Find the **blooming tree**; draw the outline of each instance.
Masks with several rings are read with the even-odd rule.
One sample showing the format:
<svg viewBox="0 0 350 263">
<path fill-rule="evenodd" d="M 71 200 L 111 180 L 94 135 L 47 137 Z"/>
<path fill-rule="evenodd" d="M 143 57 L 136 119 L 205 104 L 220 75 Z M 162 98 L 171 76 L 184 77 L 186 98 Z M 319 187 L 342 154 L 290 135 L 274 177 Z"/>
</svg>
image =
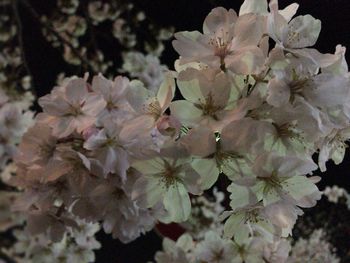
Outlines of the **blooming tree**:
<svg viewBox="0 0 350 263">
<path fill-rule="evenodd" d="M 100 74 L 66 78 L 49 93 L 38 100 L 43 112 L 36 115 L 34 125 L 24 134 L 15 159 L 17 171 L 7 182 L 25 191 L 16 199 L 13 209 L 25 213 L 28 233 L 41 236 L 42 240 L 28 241 L 24 238 L 18 237 L 22 242 L 29 242 L 35 246 L 51 246 L 54 254 L 62 251 L 54 245 L 61 244 L 75 252 L 76 246 L 70 247 L 70 242 L 86 250 L 100 247 L 95 240 L 90 238 L 98 229 L 98 222 L 105 231 L 126 244 L 154 228 L 158 222 L 180 224 L 189 231 L 176 241 L 164 239 L 164 250 L 154 255 L 157 263 L 236 262 L 297 262 L 299 250 L 295 249 L 287 259 L 291 248 L 288 240 L 297 219 L 303 213 L 303 209 L 315 206 L 322 194 L 316 185 L 320 178 L 311 174 L 319 168 L 325 172 L 327 160 L 333 160 L 337 165 L 344 159 L 345 141 L 349 139 L 350 119 L 350 77 L 345 59 L 345 48 L 338 44 L 334 54 L 323 54 L 311 47 L 316 43 L 321 29 L 321 22 L 309 15 L 295 16 L 299 5 L 293 4 L 280 11 L 277 0 L 245 0 L 238 13 L 221 7 L 214 8 L 204 20 L 202 31 L 185 31 L 176 33 L 173 46 L 180 56 L 175 62 L 175 70 L 171 71 L 160 65 L 159 60 L 136 53 L 125 53 L 123 69 L 139 80 L 120 76 L 111 79 Z M 112 7 L 96 4 L 88 6 L 88 11 L 93 14 L 92 26 L 113 17 Z M 78 37 L 85 25 L 72 17 L 70 23 L 75 27 L 61 29 L 71 32 L 68 36 Z M 202 196 L 212 192 L 216 200 L 210 202 Z M 72 49 L 67 43 L 62 43 L 68 57 Z M 94 260 L 90 254 L 86 253 L 82 262 Z M 226 208 L 220 204 L 226 197 L 230 199 Z M 309 241 L 301 240 L 296 247 L 302 247 Z M 183 98 L 175 100 L 175 92 L 180 92 Z M 318 152 L 318 163 L 311 158 Z M 204 223 L 197 219 L 203 216 L 208 220 Z M 216 188 L 219 184 L 225 188 L 218 192 Z M 109 18 L 102 18 L 101 13 L 107 13 Z M 314 236 L 322 236 L 322 232 L 315 232 Z M 329 250 L 329 243 L 321 243 Z M 59 33 L 53 42 L 60 38 Z"/>
</svg>

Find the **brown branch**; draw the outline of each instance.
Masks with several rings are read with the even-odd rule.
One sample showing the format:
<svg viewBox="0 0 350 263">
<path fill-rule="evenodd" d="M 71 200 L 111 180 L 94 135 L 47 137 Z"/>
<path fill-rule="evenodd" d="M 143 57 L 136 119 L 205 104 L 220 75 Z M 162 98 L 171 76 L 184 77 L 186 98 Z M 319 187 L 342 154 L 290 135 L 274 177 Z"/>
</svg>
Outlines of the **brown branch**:
<svg viewBox="0 0 350 263">
<path fill-rule="evenodd" d="M 83 8 L 84 18 L 86 19 L 88 28 L 90 35 L 90 43 L 93 47 L 95 51 L 96 55 L 98 50 L 99 50 L 97 42 L 96 37 L 94 26 L 89 15 L 88 8 L 88 3 L 87 1 L 84 5 L 83 3 Z"/>
<path fill-rule="evenodd" d="M 12 8 L 18 32 L 17 35 L 18 42 L 21 52 L 21 56 L 24 67 L 28 75 L 33 79 L 33 76 L 30 69 L 28 62 L 26 58 L 25 48 L 23 38 L 23 33 L 22 22 L 19 14 L 18 7 L 18 0 L 13 0 L 12 3 Z M 32 87 L 31 91 L 35 96 L 35 91 Z"/>
<path fill-rule="evenodd" d="M 46 29 L 53 35 L 58 39 L 65 45 L 67 45 L 78 58 L 94 73 L 95 73 L 94 68 L 87 59 L 82 55 L 80 53 L 73 45 L 64 38 L 53 28 L 48 24 L 42 21 L 40 16 L 27 0 L 19 0 L 27 9 L 34 18 Z"/>
</svg>

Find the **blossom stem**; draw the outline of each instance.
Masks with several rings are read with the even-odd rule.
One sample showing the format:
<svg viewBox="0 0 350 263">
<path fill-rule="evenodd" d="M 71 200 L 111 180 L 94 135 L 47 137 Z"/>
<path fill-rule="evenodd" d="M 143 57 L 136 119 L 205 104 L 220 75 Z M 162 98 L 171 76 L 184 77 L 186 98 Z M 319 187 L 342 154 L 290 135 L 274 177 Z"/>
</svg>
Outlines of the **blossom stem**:
<svg viewBox="0 0 350 263">
<path fill-rule="evenodd" d="M 270 67 L 266 72 L 263 78 L 260 79 L 262 80 L 256 80 L 254 84 L 252 85 L 250 85 L 248 86 L 247 95 L 248 96 L 252 93 L 258 83 L 263 82 L 264 82 L 264 80 L 269 73 L 271 69 Z"/>
</svg>

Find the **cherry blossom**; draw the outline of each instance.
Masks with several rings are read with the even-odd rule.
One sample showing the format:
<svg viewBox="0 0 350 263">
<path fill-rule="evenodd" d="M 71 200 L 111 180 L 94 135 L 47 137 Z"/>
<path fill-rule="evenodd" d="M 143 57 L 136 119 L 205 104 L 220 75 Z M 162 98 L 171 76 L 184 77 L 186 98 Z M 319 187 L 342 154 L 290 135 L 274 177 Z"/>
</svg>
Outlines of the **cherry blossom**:
<svg viewBox="0 0 350 263">
<path fill-rule="evenodd" d="M 160 201 L 162 201 L 166 210 L 169 212 L 170 219 L 175 222 L 181 222 L 187 220 L 190 214 L 191 206 L 190 200 L 188 192 L 198 195 L 202 192 L 200 185 L 200 176 L 190 165 L 187 159 L 173 159 L 157 157 L 153 159 L 133 163 L 132 166 L 140 172 L 144 174 L 136 182 L 133 189 L 132 198 L 137 201 L 137 204 L 144 208 L 152 207 Z"/>
<path fill-rule="evenodd" d="M 13 204 L 13 209 L 27 214 L 27 230 L 33 235 L 45 235 L 57 243 L 51 250 L 58 255 L 68 249 L 71 261 L 90 260 L 91 254 L 79 253 L 74 246 L 67 248 L 63 244 L 69 233 L 74 233 L 77 247 L 95 248 L 97 244 L 86 238 L 96 231 L 94 227 L 83 234 L 77 233 L 80 225 L 99 222 L 105 232 L 125 243 L 130 242 L 153 228 L 158 221 L 165 223 L 179 223 L 189 231 L 176 241 L 164 239 L 162 252 L 156 254 L 155 259 L 157 263 L 182 262 L 286 262 L 290 247 L 287 240 L 303 208 L 313 207 L 322 196 L 316 185 L 320 178 L 311 174 L 318 169 L 326 171 L 326 162 L 331 159 L 338 165 L 344 158 L 346 142 L 349 138 L 350 100 L 350 77 L 345 56 L 346 49 L 338 44 L 334 54 L 322 54 L 312 47 L 317 41 L 321 28 L 321 22 L 310 15 L 295 16 L 299 4 L 293 4 L 280 11 L 277 1 L 245 0 L 238 14 L 233 10 L 220 7 L 214 8 L 203 21 L 203 33 L 185 31 L 176 33 L 173 45 L 180 56 L 175 63 L 176 72 L 168 71 L 156 57 L 135 52 L 126 53 L 122 72 L 128 72 L 133 81 L 120 75 L 111 80 L 101 74 L 92 77 L 91 84 L 88 76 L 65 79 L 48 94 L 38 100 L 44 111 L 36 116 L 34 125 L 23 136 L 15 160 L 17 168 L 16 175 L 10 175 L 6 182 L 24 190 Z M 9 104 L 10 98 L 7 93 L 0 93 L 0 138 L 3 142 L 0 148 L 1 164 L 5 164 L 14 153 L 16 144 L 29 125 L 21 117 L 24 107 L 23 103 Z M 128 26 L 111 4 L 96 2 L 88 5 L 88 12 L 94 25 L 109 19 L 114 21 L 115 36 L 121 40 L 129 40 L 130 47 L 136 44 L 136 35 L 126 34 Z M 62 34 L 70 33 L 76 37 L 84 33 L 86 21 L 73 15 L 67 23 L 57 24 Z M 207 201 L 203 192 L 219 185 L 227 195 L 215 193 L 216 201 Z M 72 2 L 64 12 L 71 12 L 78 4 Z M 221 203 L 226 196 L 229 205 L 228 212 Z M 313 162 L 314 153 L 319 153 L 318 165 Z M 176 101 L 177 87 L 183 98 Z M 67 57 L 72 55 L 66 46 Z M 138 19 L 143 20 L 142 12 Z"/>
<path fill-rule="evenodd" d="M 173 43 L 174 48 L 181 56 L 182 63 L 186 63 L 194 61 L 199 61 L 217 69 L 228 69 L 236 73 L 241 74 L 258 73 L 264 61 L 264 57 L 262 52 L 258 46 L 261 37 L 263 33 L 263 29 L 259 17 L 253 14 L 247 14 L 238 17 L 234 10 L 227 10 L 221 7 L 212 10 L 206 18 L 203 25 L 203 34 L 197 31 L 189 32 L 187 31 L 174 34 L 176 38 Z"/>
<path fill-rule="evenodd" d="M 84 79 L 74 78 L 67 81 L 66 86 L 56 87 L 51 94 L 47 95 L 39 99 L 39 103 L 43 108 L 44 113 L 51 116 L 49 123 L 53 130 L 53 134 L 60 138 L 65 137 L 75 132 L 81 133 L 85 129 L 94 124 L 96 116 L 101 112 L 106 105 L 99 94 L 93 94 L 89 93 L 87 84 Z"/>
</svg>

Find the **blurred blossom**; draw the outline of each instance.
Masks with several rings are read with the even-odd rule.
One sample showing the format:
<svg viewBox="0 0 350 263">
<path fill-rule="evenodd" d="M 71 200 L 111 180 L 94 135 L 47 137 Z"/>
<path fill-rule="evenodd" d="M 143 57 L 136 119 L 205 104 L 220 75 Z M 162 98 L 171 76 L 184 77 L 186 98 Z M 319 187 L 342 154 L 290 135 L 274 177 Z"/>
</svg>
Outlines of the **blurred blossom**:
<svg viewBox="0 0 350 263">
<path fill-rule="evenodd" d="M 59 6 L 61 11 L 68 14 L 72 14 L 75 13 L 79 5 L 79 0 L 58 0 L 58 6 Z"/>
<path fill-rule="evenodd" d="M 113 34 L 115 38 L 116 38 L 124 45 L 128 48 L 131 48 L 136 45 L 136 35 L 132 33 L 130 28 L 127 24 L 125 20 L 123 19 L 118 18 L 114 23 L 113 26 Z"/>
<path fill-rule="evenodd" d="M 164 76 L 164 72 L 168 70 L 167 66 L 161 64 L 158 58 L 150 54 L 146 56 L 139 52 L 128 52 L 123 54 L 123 63 L 122 68 L 123 72 L 127 72 L 131 77 L 136 78 L 143 82 L 146 88 L 155 91 L 159 86 L 163 80 Z"/>
<path fill-rule="evenodd" d="M 27 263 L 62 262 L 70 262 L 83 263 L 94 262 L 95 260 L 94 250 L 100 248 L 100 243 L 95 239 L 94 235 L 100 228 L 98 224 L 88 223 L 82 220 L 78 220 L 78 224 L 77 228 L 71 228 L 60 242 L 51 242 L 46 235 L 31 235 L 27 232 L 22 230 L 15 230 L 14 235 L 16 239 L 15 245 L 11 249 L 4 250 L 5 254 L 19 262 Z"/>
<path fill-rule="evenodd" d="M 323 194 L 327 197 L 329 201 L 334 203 L 338 203 L 339 198 L 344 197 L 345 197 L 346 193 L 346 191 L 344 189 L 340 188 L 337 186 L 333 186 L 331 187 L 327 186 L 323 192 Z"/>
<path fill-rule="evenodd" d="M 325 232 L 321 229 L 314 231 L 308 239 L 300 238 L 295 244 L 292 248 L 290 257 L 287 261 L 287 263 L 295 263 L 308 262 L 315 263 L 322 262 L 337 263 L 341 261 L 335 254 L 335 250 L 330 243 L 327 242 Z"/>
</svg>

